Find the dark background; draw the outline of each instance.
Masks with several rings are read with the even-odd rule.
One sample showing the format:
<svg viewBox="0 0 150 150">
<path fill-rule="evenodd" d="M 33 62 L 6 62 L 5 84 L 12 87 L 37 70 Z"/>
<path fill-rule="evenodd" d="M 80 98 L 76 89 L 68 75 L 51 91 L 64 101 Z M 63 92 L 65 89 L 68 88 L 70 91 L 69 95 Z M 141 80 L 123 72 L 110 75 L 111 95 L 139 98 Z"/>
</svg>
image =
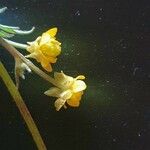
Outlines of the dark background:
<svg viewBox="0 0 150 150">
<path fill-rule="evenodd" d="M 66 73 L 75 77 L 80 74 L 86 75 L 86 82 L 88 87 L 82 99 L 80 107 L 76 109 L 70 108 L 56 112 L 53 105 L 55 98 L 47 97 L 42 93 L 52 86 L 35 74 L 26 74 L 26 80 L 21 81 L 20 91 L 38 127 L 48 149 L 57 150 L 137 150 L 150 150 L 150 48 L 149 50 L 150 42 L 150 0 L 138 0 L 0 0 L 0 7 L 7 6 L 9 10 L 0 16 L 0 23 L 10 25 L 19 26 L 23 29 L 30 29 L 33 24 L 36 28 L 34 33 L 28 36 L 16 36 L 14 39 L 19 42 L 32 41 L 43 32 L 52 27 L 58 27 L 59 31 L 57 35 L 58 40 L 62 42 L 62 53 L 57 62 L 52 68 L 56 71 L 62 70 Z M 0 150 L 36 150 L 35 144 L 16 106 L 13 102 L 2 81 L 0 81 Z M 1 46 L 0 51 L 0 58 L 7 68 L 13 79 L 13 75 L 14 60 Z"/>
</svg>

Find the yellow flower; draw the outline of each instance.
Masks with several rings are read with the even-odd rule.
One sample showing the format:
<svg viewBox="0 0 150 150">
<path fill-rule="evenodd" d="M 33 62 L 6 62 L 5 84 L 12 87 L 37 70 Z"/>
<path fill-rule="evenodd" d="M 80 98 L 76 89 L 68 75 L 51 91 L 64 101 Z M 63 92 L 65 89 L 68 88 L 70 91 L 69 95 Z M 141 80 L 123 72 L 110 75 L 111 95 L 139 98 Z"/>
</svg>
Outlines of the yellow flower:
<svg viewBox="0 0 150 150">
<path fill-rule="evenodd" d="M 36 40 L 32 42 L 28 42 L 29 46 L 27 47 L 27 51 L 31 53 L 32 54 L 27 55 L 26 57 L 34 58 L 35 59 L 39 62 L 40 62 L 42 66 L 46 71 L 51 72 L 52 70 L 51 63 L 55 63 L 57 59 L 56 57 L 60 54 L 61 50 L 61 43 L 56 40 L 55 36 L 57 32 L 57 28 L 53 28 L 51 29 L 46 32 L 41 35 L 43 36 L 39 36 Z"/>
<path fill-rule="evenodd" d="M 83 94 L 83 90 L 87 89 L 86 88 L 86 85 L 84 81 L 81 81 L 86 78 L 82 75 L 80 75 L 75 78 L 74 78 L 70 76 L 65 75 L 63 72 L 59 73 L 55 72 L 54 74 L 54 78 L 57 84 L 57 87 L 53 87 L 48 90 L 43 94 L 46 94 L 47 96 L 51 96 L 59 98 L 55 101 L 55 106 L 57 111 L 59 111 L 62 106 L 66 107 L 65 104 L 67 101 L 67 104 L 73 107 L 78 107 L 80 103 L 81 98 Z"/>
</svg>

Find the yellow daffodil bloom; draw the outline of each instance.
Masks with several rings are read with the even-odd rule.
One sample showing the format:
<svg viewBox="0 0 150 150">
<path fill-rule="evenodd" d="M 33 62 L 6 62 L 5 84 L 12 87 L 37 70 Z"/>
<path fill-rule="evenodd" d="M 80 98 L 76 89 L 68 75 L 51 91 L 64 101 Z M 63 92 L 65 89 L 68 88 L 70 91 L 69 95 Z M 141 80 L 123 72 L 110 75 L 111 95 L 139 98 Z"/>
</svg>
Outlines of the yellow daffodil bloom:
<svg viewBox="0 0 150 150">
<path fill-rule="evenodd" d="M 66 107 L 65 105 L 66 101 L 68 105 L 74 107 L 78 107 L 80 103 L 81 98 L 83 94 L 83 90 L 87 89 L 86 88 L 86 85 L 84 81 L 81 81 L 86 78 L 82 75 L 80 75 L 75 78 L 74 78 L 70 76 L 65 75 L 63 72 L 59 73 L 55 72 L 54 74 L 54 78 L 57 84 L 57 87 L 53 87 L 48 90 L 43 94 L 47 94 L 45 95 L 55 97 L 59 98 L 55 101 L 55 106 L 57 111 L 59 111 L 62 106 Z"/>
<path fill-rule="evenodd" d="M 56 57 L 60 54 L 61 50 L 61 43 L 56 40 L 55 36 L 57 32 L 57 28 L 53 28 L 51 29 L 46 32 L 41 35 L 43 36 L 39 36 L 36 40 L 32 42 L 28 42 L 29 46 L 27 47 L 27 51 L 31 53 L 32 54 L 27 55 L 26 57 L 34 58 L 35 59 L 39 62 L 40 62 L 42 66 L 46 71 L 51 72 L 52 70 L 51 63 L 55 63 L 57 59 Z"/>
</svg>

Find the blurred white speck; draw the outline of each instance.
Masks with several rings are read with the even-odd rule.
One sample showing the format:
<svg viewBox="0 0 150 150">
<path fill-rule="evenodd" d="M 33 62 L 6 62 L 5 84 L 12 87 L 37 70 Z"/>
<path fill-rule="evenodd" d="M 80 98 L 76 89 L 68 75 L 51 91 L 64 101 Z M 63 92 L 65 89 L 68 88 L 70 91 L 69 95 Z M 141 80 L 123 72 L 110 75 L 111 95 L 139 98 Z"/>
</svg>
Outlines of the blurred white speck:
<svg viewBox="0 0 150 150">
<path fill-rule="evenodd" d="M 133 71 L 133 75 L 135 76 L 136 72 L 139 68 L 137 67 L 135 67 Z"/>
<path fill-rule="evenodd" d="M 125 122 L 121 125 L 124 127 L 128 124 Z"/>
<path fill-rule="evenodd" d="M 124 64 L 122 67 L 123 68 L 125 68 Z"/>
<path fill-rule="evenodd" d="M 102 21 L 102 17 L 100 17 L 97 19 L 101 22 Z"/>
<path fill-rule="evenodd" d="M 78 9 L 75 13 L 76 16 L 80 16 L 81 15 L 79 10 Z"/>
<path fill-rule="evenodd" d="M 103 8 L 100 8 L 100 11 L 103 11 Z"/>
<path fill-rule="evenodd" d="M 117 139 L 113 138 L 113 142 L 116 142 L 116 140 Z"/>
</svg>

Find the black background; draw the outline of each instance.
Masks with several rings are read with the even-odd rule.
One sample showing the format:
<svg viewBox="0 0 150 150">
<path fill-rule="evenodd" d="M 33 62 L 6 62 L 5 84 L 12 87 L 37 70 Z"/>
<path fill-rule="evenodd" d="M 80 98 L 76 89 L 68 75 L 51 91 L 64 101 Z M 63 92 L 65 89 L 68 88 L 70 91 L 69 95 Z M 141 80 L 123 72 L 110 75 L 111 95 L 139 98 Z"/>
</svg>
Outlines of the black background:
<svg viewBox="0 0 150 150">
<path fill-rule="evenodd" d="M 47 97 L 43 93 L 51 86 L 35 74 L 26 74 L 26 80 L 21 81 L 20 91 L 38 127 L 48 149 L 59 150 L 116 150 L 150 150 L 150 56 L 150 52 L 149 48 L 150 44 L 150 2 L 145 0 L 75 0 L 0 0 L 0 7 L 8 6 L 8 10 L 0 16 L 0 23 L 10 25 L 19 26 L 23 29 L 30 29 L 32 25 L 36 27 L 35 32 L 28 36 L 17 36 L 12 39 L 21 42 L 32 41 L 43 32 L 52 27 L 58 27 L 57 39 L 62 42 L 62 53 L 57 62 L 52 68 L 56 71 L 62 70 L 66 73 L 75 77 L 80 74 L 86 75 L 86 82 L 88 87 L 84 95 L 79 108 L 70 108 L 56 112 L 53 105 L 55 98 Z M 2 81 L 0 81 L 0 150 L 35 150 L 36 148 L 32 138 L 17 108 L 13 102 Z M 13 72 L 14 62 L 11 56 L 1 47 L 0 52 L 0 58 L 8 70 L 13 79 Z"/>
</svg>

